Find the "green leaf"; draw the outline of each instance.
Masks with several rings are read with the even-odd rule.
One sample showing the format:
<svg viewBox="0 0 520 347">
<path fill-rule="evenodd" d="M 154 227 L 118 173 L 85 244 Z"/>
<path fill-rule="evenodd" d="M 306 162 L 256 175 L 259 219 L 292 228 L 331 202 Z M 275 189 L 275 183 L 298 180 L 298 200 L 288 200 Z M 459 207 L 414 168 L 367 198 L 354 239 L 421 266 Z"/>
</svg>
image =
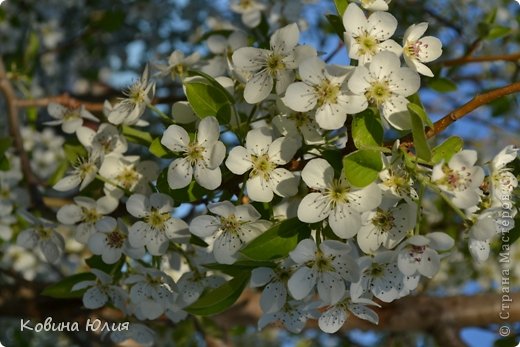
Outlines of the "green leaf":
<svg viewBox="0 0 520 347">
<path fill-rule="evenodd" d="M 348 0 L 334 0 L 334 2 L 338 15 L 342 17 L 349 3 Z"/>
<path fill-rule="evenodd" d="M 426 161 L 429 162 L 431 159 L 432 154 L 428 143 L 426 137 L 423 120 L 421 116 L 416 112 L 418 109 L 410 106 L 418 106 L 413 104 L 408 104 L 408 109 L 410 113 L 412 125 L 412 133 L 417 157 Z"/>
<path fill-rule="evenodd" d="M 277 259 L 285 257 L 294 249 L 299 241 L 310 236 L 310 228 L 308 224 L 300 221 L 296 218 L 291 218 L 275 225 L 250 242 L 246 247 L 242 249 L 240 253 L 250 259 L 258 261 L 265 261 Z"/>
<path fill-rule="evenodd" d="M 78 158 L 86 158 L 88 154 L 86 149 L 80 144 L 65 144 L 64 147 L 65 156 L 68 162 L 72 164 L 74 164 L 77 162 Z"/>
<path fill-rule="evenodd" d="M 129 126 L 123 126 L 122 129 L 122 134 L 126 137 L 128 141 L 144 145 L 145 146 L 150 146 L 153 140 L 153 139 L 150 133 L 139 130 L 136 129 Z"/>
<path fill-rule="evenodd" d="M 353 186 L 360 187 L 365 187 L 374 181 L 383 167 L 380 151 L 361 149 L 347 155 L 343 159 L 343 171 L 347 179 Z"/>
<path fill-rule="evenodd" d="M 201 82 L 188 82 L 184 84 L 187 98 L 194 111 L 200 119 L 209 116 L 214 116 L 224 123 L 225 122 L 229 122 L 230 105 L 226 97 L 220 90 L 209 84 Z M 228 118 L 225 119 L 227 113 Z"/>
<path fill-rule="evenodd" d="M 384 130 L 379 116 L 378 118 L 372 110 L 369 109 L 355 116 L 354 117 L 352 123 L 352 135 L 355 146 L 359 149 L 369 146 L 380 146 L 383 142 Z"/>
<path fill-rule="evenodd" d="M 161 138 L 155 138 L 152 142 L 149 148 L 150 153 L 159 158 L 168 157 L 172 157 L 172 153 L 165 147 L 161 144 Z"/>
<path fill-rule="evenodd" d="M 61 178 L 63 178 L 66 172 L 69 167 L 69 163 L 66 159 L 60 162 L 60 163 L 50 178 L 49 178 L 47 183 L 51 186 L 55 185 Z"/>
<path fill-rule="evenodd" d="M 77 298 L 82 297 L 84 290 L 72 291 L 72 287 L 79 282 L 95 280 L 97 278 L 94 274 L 87 272 L 69 276 L 58 282 L 47 287 L 42 291 L 41 295 L 43 295 L 55 298 Z"/>
<path fill-rule="evenodd" d="M 510 32 L 511 34 L 511 28 L 506 27 L 502 26 L 493 26 L 489 31 L 485 38 L 489 40 L 493 40 L 507 36 Z"/>
<path fill-rule="evenodd" d="M 432 149 L 432 156 L 431 161 L 434 165 L 442 161 L 442 160 L 449 161 L 452 156 L 463 148 L 463 141 L 461 137 L 455 136 L 451 136 L 439 145 Z"/>
<path fill-rule="evenodd" d="M 10 163 L 8 159 L 5 155 L 0 155 L 0 171 L 5 171 L 10 170 L 11 166 L 10 167 Z"/>
<path fill-rule="evenodd" d="M 226 264 L 213 263 L 209 264 L 204 264 L 203 267 L 213 270 L 217 270 L 232 276 L 236 276 L 241 273 L 245 271 L 252 271 L 252 269 L 260 267 L 270 267 L 272 268 L 276 266 L 274 262 L 258 261 L 250 261 L 244 260 L 246 261 L 238 261 L 230 265 Z"/>
<path fill-rule="evenodd" d="M 439 92 L 443 93 L 447 93 L 452 92 L 457 90 L 457 85 L 452 81 L 446 78 L 437 78 L 429 81 L 428 86 L 433 89 Z"/>
<path fill-rule="evenodd" d="M 101 256 L 97 255 L 94 255 L 89 258 L 85 260 L 85 262 L 90 268 L 94 268 L 102 271 L 110 275 L 114 275 L 118 273 L 119 273 L 125 262 L 125 258 L 121 256 L 120 260 L 113 264 L 107 264 L 103 261 Z"/>
<path fill-rule="evenodd" d="M 233 305 L 238 298 L 249 281 L 250 273 L 248 272 L 242 272 L 238 276 L 216 288 L 207 291 L 193 304 L 184 309 L 191 314 L 204 316 L 216 314 L 221 312 Z"/>
<path fill-rule="evenodd" d="M 0 138 L 0 156 L 5 154 L 12 144 L 12 139 L 10 138 Z"/>
<path fill-rule="evenodd" d="M 424 109 L 424 107 L 420 103 L 416 104 L 418 103 L 410 103 L 407 105 L 408 109 L 411 113 L 415 113 L 418 117 L 419 116 L 423 123 L 430 127 L 433 127 L 433 123 L 429 117 Z"/>
<path fill-rule="evenodd" d="M 327 14 L 326 17 L 334 32 L 339 36 L 340 40 L 344 41 L 344 36 L 345 30 L 342 19 L 340 16 L 332 14 Z"/>
</svg>

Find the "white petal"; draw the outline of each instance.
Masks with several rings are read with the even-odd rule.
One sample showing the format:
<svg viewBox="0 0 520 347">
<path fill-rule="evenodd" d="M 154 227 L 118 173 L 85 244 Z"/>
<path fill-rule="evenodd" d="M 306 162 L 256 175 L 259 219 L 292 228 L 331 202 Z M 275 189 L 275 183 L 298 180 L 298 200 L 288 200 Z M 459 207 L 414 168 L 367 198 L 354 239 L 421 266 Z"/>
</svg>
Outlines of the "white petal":
<svg viewBox="0 0 520 347">
<path fill-rule="evenodd" d="M 167 175 L 167 180 L 170 188 L 175 189 L 179 189 L 188 186 L 191 182 L 193 174 L 193 169 L 187 158 L 177 158 L 169 165 Z"/>
<path fill-rule="evenodd" d="M 263 202 L 270 202 L 274 197 L 273 191 L 268 183 L 261 175 L 257 175 L 257 176 L 250 178 L 246 181 L 246 187 L 249 198 L 254 201 Z"/>
<path fill-rule="evenodd" d="M 371 35 L 380 41 L 388 40 L 394 33 L 397 27 L 397 21 L 395 17 L 391 14 L 387 12 L 379 12 L 379 11 L 371 14 L 368 19 L 368 30 Z"/>
<path fill-rule="evenodd" d="M 378 324 L 379 319 L 377 313 L 370 309 L 362 305 L 358 304 L 349 304 L 349 309 L 353 314 L 359 318 L 366 320 L 374 324 Z"/>
<path fill-rule="evenodd" d="M 251 168 L 252 164 L 250 160 L 250 156 L 248 150 L 241 146 L 235 146 L 230 152 L 226 160 L 225 164 L 229 170 L 233 173 L 237 175 L 242 175 Z"/>
<path fill-rule="evenodd" d="M 287 291 L 284 284 L 279 281 L 268 284 L 265 288 L 262 293 L 260 300 L 260 306 L 264 313 L 272 313 L 280 311 L 286 303 L 287 295 Z"/>
<path fill-rule="evenodd" d="M 213 235 L 219 228 L 220 222 L 218 218 L 213 216 L 205 215 L 201 215 L 203 216 L 198 216 L 193 219 L 190 224 L 189 228 L 190 232 L 200 237 L 207 237 Z"/>
<path fill-rule="evenodd" d="M 218 263 L 229 264 L 234 263 L 236 259 L 235 254 L 241 249 L 242 243 L 239 237 L 235 233 L 223 232 L 215 241 L 213 247 L 213 251 L 215 259 Z"/>
<path fill-rule="evenodd" d="M 265 285 L 272 280 L 275 275 L 273 269 L 264 267 L 259 267 L 261 268 L 256 268 L 252 270 L 251 275 L 250 286 L 254 288 L 256 287 L 260 287 Z"/>
<path fill-rule="evenodd" d="M 430 243 L 429 246 L 434 249 L 436 250 L 443 251 L 451 249 L 454 245 L 455 242 L 452 237 L 451 237 L 447 234 L 443 232 L 431 232 L 426 235 L 426 237 L 430 239 Z"/>
<path fill-rule="evenodd" d="M 234 208 L 234 214 L 237 219 L 242 222 L 250 222 L 258 220 L 261 216 L 259 212 L 252 206 L 252 205 L 249 204 L 245 205 L 240 205 L 235 207 L 237 208 Z"/>
<path fill-rule="evenodd" d="M 336 304 L 345 294 L 346 290 L 344 280 L 336 274 L 329 272 L 323 272 L 317 282 L 317 287 L 319 296 L 322 301 L 328 304 Z"/>
<path fill-rule="evenodd" d="M 289 291 L 294 299 L 299 300 L 304 298 L 310 294 L 316 283 L 316 271 L 304 266 L 299 269 L 292 275 L 288 281 L 288 287 Z"/>
<path fill-rule="evenodd" d="M 198 126 L 197 141 L 201 146 L 206 144 L 211 145 L 217 141 L 218 141 L 220 134 L 219 125 L 218 121 L 215 117 L 211 116 L 210 117 L 206 117 L 201 120 Z"/>
<path fill-rule="evenodd" d="M 350 3 L 345 11 L 343 15 L 343 23 L 347 33 L 353 33 L 357 34 L 365 31 L 368 24 L 367 20 L 362 10 L 354 3 Z"/>
<path fill-rule="evenodd" d="M 393 95 L 388 101 L 383 104 L 381 108 L 381 112 L 390 125 L 396 129 L 400 130 L 404 130 L 411 129 L 411 117 L 408 111 L 407 106 L 409 102 L 407 99 L 402 96 Z"/>
<path fill-rule="evenodd" d="M 231 202 L 227 201 L 223 201 L 216 203 L 208 204 L 208 210 L 213 213 L 220 216 L 225 217 L 227 217 L 235 213 L 236 208 Z"/>
<path fill-rule="evenodd" d="M 279 54 L 286 55 L 290 53 L 294 48 L 298 42 L 299 36 L 299 31 L 298 27 L 295 22 L 280 29 L 276 30 L 273 34 L 270 39 L 270 44 L 271 48 L 274 52 Z"/>
<path fill-rule="evenodd" d="M 274 193 L 282 197 L 288 197 L 296 195 L 298 193 L 299 177 L 295 175 L 287 169 L 281 168 L 277 168 L 271 173 L 270 178 L 269 184 Z"/>
<path fill-rule="evenodd" d="M 355 236 L 359 230 L 361 226 L 361 218 L 360 213 L 355 211 L 345 204 L 338 204 L 329 216 L 329 224 L 333 232 L 339 237 L 345 239 L 351 238 Z"/>
<path fill-rule="evenodd" d="M 303 264 L 314 259 L 317 248 L 316 243 L 311 239 L 305 239 L 300 241 L 294 250 L 288 253 L 292 260 L 298 264 Z"/>
<path fill-rule="evenodd" d="M 272 130 L 266 127 L 262 127 L 249 131 L 246 137 L 246 147 L 249 152 L 258 155 L 266 154 L 267 153 L 272 142 L 273 138 Z"/>
<path fill-rule="evenodd" d="M 161 140 L 161 144 L 167 148 L 174 152 L 185 152 L 189 143 L 189 136 L 185 129 L 179 126 L 175 125 L 170 125 L 164 132 Z"/>
<path fill-rule="evenodd" d="M 383 51 L 375 55 L 370 64 L 369 69 L 372 76 L 377 76 L 378 80 L 382 80 L 388 77 L 400 68 L 400 62 L 399 58 L 396 54 L 387 51 Z"/>
<path fill-rule="evenodd" d="M 337 332 L 341 328 L 345 322 L 347 318 L 346 312 L 339 306 L 334 306 L 323 313 L 319 318 L 318 323 L 320 328 L 323 332 L 332 334 Z"/>
<path fill-rule="evenodd" d="M 149 199 L 145 196 L 141 194 L 134 194 L 127 200 L 126 207 L 128 212 L 135 217 L 140 218 L 144 217 L 148 214 L 150 210 L 150 206 Z"/>
<path fill-rule="evenodd" d="M 221 183 L 222 179 L 221 171 L 218 167 L 212 170 L 207 168 L 202 164 L 196 164 L 194 172 L 194 177 L 197 183 L 203 187 L 209 190 L 213 190 L 219 187 Z"/>
<path fill-rule="evenodd" d="M 70 204 L 71 205 L 66 205 L 60 208 L 57 213 L 57 218 L 60 223 L 71 225 L 76 223 L 82 220 L 83 218 L 82 208 L 76 205 Z"/>
<path fill-rule="evenodd" d="M 406 30 L 403 36 L 403 42 L 414 42 L 424 35 L 428 27 L 428 23 L 426 22 L 422 22 L 424 23 L 413 24 Z"/>
<path fill-rule="evenodd" d="M 305 196 L 300 203 L 298 207 L 298 217 L 302 222 L 309 223 L 315 223 L 320 221 L 328 217 L 332 210 L 332 208 L 329 200 L 326 196 L 321 193 L 314 192 Z"/>
<path fill-rule="evenodd" d="M 255 104 L 260 102 L 267 98 L 271 92 L 273 88 L 274 83 L 273 79 L 266 70 L 257 73 L 247 82 L 244 91 L 244 98 L 247 102 L 251 104 Z"/>
<path fill-rule="evenodd" d="M 394 72 L 390 77 L 390 87 L 394 93 L 399 94 L 403 96 L 409 96 L 415 93 L 419 90 L 420 84 L 420 78 L 418 74 L 414 71 L 408 68 L 401 68 Z"/>
<path fill-rule="evenodd" d="M 268 154 L 270 160 L 274 163 L 280 165 L 284 165 L 294 158 L 293 157 L 299 147 L 299 143 L 296 139 L 289 137 L 280 137 L 272 142 L 269 147 Z"/>
<path fill-rule="evenodd" d="M 54 189 L 58 191 L 68 191 L 73 189 L 77 187 L 81 183 L 81 179 L 79 175 L 71 175 L 63 178 L 54 185 L 53 188 Z"/>
<path fill-rule="evenodd" d="M 322 60 L 317 57 L 312 57 L 307 59 L 300 64 L 299 69 L 300 77 L 306 84 L 311 85 L 318 85 L 325 79 L 324 72 L 326 64 Z"/>
<path fill-rule="evenodd" d="M 317 96 L 315 92 L 314 88 L 305 83 L 301 82 L 297 82 L 289 85 L 286 91 L 285 95 L 282 99 L 283 103 L 292 110 L 300 112 L 305 112 L 311 110 L 316 106 L 317 100 Z"/>
<path fill-rule="evenodd" d="M 83 298 L 83 303 L 86 308 L 91 309 L 95 309 L 99 308 L 103 306 L 107 303 L 108 299 L 108 296 L 102 291 L 101 291 L 99 287 L 91 287 L 84 293 Z"/>
<path fill-rule="evenodd" d="M 334 177 L 334 170 L 332 167 L 325 159 L 318 158 L 310 161 L 306 164 L 301 174 L 302 178 L 308 187 L 317 190 L 323 190 L 327 188 L 332 182 Z"/>
<path fill-rule="evenodd" d="M 364 94 L 366 90 L 368 90 L 371 86 L 370 82 L 372 79 L 370 75 L 369 70 L 364 66 L 357 66 L 354 71 L 348 82 L 348 86 L 351 91 L 356 94 Z"/>
<path fill-rule="evenodd" d="M 440 258 L 436 251 L 429 248 L 426 248 L 421 258 L 421 261 L 418 268 L 419 272 L 426 277 L 431 278 L 437 273 L 440 267 Z"/>
<path fill-rule="evenodd" d="M 364 212 L 369 211 L 379 206 L 382 200 L 382 195 L 381 191 L 379 187 L 375 182 L 361 189 L 353 192 L 348 195 L 349 203 L 353 209 L 359 212 Z"/>
</svg>

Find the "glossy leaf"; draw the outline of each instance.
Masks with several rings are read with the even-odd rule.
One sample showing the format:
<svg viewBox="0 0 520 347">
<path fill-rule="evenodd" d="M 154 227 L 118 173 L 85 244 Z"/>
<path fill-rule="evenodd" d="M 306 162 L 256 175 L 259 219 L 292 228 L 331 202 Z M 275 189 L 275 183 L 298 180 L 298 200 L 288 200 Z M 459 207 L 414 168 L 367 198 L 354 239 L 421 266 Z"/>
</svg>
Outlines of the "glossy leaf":
<svg viewBox="0 0 520 347">
<path fill-rule="evenodd" d="M 383 143 L 383 139 L 384 131 L 380 118 L 371 110 L 367 110 L 358 115 L 354 116 L 352 123 L 352 135 L 355 146 L 359 149 L 372 146 L 379 146 Z"/>
<path fill-rule="evenodd" d="M 96 277 L 93 273 L 85 272 L 83 273 L 76 274 L 67 277 L 60 281 L 47 287 L 42 291 L 41 295 L 43 295 L 55 298 L 78 298 L 82 297 L 84 290 L 72 291 L 71 290 L 74 285 L 80 282 L 87 281 L 91 281 L 96 279 Z"/>
<path fill-rule="evenodd" d="M 343 160 L 343 171 L 347 179 L 353 186 L 360 187 L 365 187 L 377 179 L 379 173 L 383 167 L 381 156 L 381 151 L 373 150 L 360 149 L 345 156 Z"/>
<path fill-rule="evenodd" d="M 412 133 L 417 157 L 428 162 L 430 161 L 432 156 L 430 148 L 426 137 L 423 120 L 421 116 L 416 112 L 418 108 L 413 108 L 409 106 L 418 106 L 413 104 L 409 104 L 408 108 L 410 112 L 412 123 Z"/>
<path fill-rule="evenodd" d="M 434 165 L 442 161 L 441 160 L 449 161 L 450 158 L 456 153 L 463 149 L 463 139 L 457 136 L 452 136 L 445 140 L 444 142 L 432 149 L 432 156 L 431 161 Z"/>
</svg>

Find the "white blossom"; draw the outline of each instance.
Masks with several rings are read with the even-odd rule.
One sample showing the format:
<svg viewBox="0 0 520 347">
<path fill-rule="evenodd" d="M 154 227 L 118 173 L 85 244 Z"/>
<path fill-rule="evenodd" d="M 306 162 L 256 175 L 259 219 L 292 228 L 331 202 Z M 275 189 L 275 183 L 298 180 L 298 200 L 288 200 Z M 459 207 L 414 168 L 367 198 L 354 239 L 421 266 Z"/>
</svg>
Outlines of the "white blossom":
<svg viewBox="0 0 520 347">
<path fill-rule="evenodd" d="M 282 99 L 286 106 L 298 112 L 306 112 L 316 108 L 315 119 L 318 124 L 321 128 L 329 130 L 341 128 L 344 124 L 346 120 L 347 114 L 353 114 L 363 111 L 367 106 L 366 98 L 358 95 L 354 95 L 348 90 L 346 81 L 353 70 L 332 65 L 326 65 L 323 61 L 318 58 L 309 58 L 300 64 L 299 71 L 301 82 L 296 82 L 288 86 L 285 96 Z"/>
<path fill-rule="evenodd" d="M 355 0 L 355 2 L 360 4 L 364 9 L 372 11 L 387 11 L 388 9 L 388 4 L 392 1 L 390 0 Z"/>
<path fill-rule="evenodd" d="M 289 331 L 296 334 L 302 331 L 308 319 L 312 318 L 316 319 L 319 315 L 317 308 L 318 304 L 315 302 L 310 302 L 292 300 L 285 304 L 283 308 L 279 311 L 271 313 L 264 313 L 260 318 L 258 322 L 258 329 L 260 330 L 269 324 L 275 322 L 279 322 Z"/>
<path fill-rule="evenodd" d="M 77 108 L 69 108 L 57 103 L 49 103 L 47 110 L 51 117 L 56 120 L 45 122 L 45 125 L 60 125 L 63 131 L 68 134 L 72 134 L 76 132 L 82 125 L 85 119 L 95 122 L 99 122 L 99 120 L 87 110 L 86 110 L 84 104 Z"/>
<path fill-rule="evenodd" d="M 100 270 L 96 269 L 89 270 L 96 276 L 96 281 L 84 281 L 76 283 L 71 289 L 71 291 L 77 291 L 83 289 L 88 288 L 83 295 L 82 301 L 84 306 L 89 309 L 96 309 L 105 306 L 109 301 L 117 308 L 125 312 L 125 303 L 128 296 L 126 292 L 120 286 L 112 284 L 113 280 L 111 276 Z"/>
<path fill-rule="evenodd" d="M 81 127 L 77 130 L 76 134 L 81 144 L 90 151 L 101 154 L 100 156 L 109 155 L 113 153 L 122 154 L 126 152 L 128 147 L 127 140 L 119 131 L 116 127 L 108 123 L 102 123 L 95 132 L 93 129 L 86 127 Z"/>
<path fill-rule="evenodd" d="M 348 318 L 351 313 L 361 319 L 366 320 L 374 324 L 378 324 L 379 319 L 377 313 L 366 306 L 369 305 L 380 307 L 378 304 L 368 299 L 362 298 L 355 300 L 350 299 L 348 293 L 343 300 L 334 305 L 328 307 L 321 315 L 318 320 L 318 324 L 321 330 L 327 333 L 335 333 L 341 328 Z"/>
<path fill-rule="evenodd" d="M 237 252 L 247 243 L 258 236 L 270 226 L 269 222 L 260 219 L 261 216 L 252 205 L 244 205 L 234 206 L 229 200 L 208 205 L 208 210 L 217 216 L 205 215 L 195 217 L 191 222 L 189 228 L 190 232 L 202 238 L 214 237 L 214 241 L 212 247 L 213 253 L 217 262 L 221 263 L 230 264 L 235 262 Z"/>
<path fill-rule="evenodd" d="M 286 261 L 278 264 L 276 268 L 259 267 L 252 270 L 251 275 L 250 286 L 254 288 L 257 287 L 265 286 L 260 297 L 260 306 L 264 313 L 274 313 L 282 310 L 287 301 L 288 294 L 287 291 L 287 281 L 293 273 L 294 269 L 292 261 Z"/>
<path fill-rule="evenodd" d="M 374 12 L 367 19 L 361 9 L 356 4 L 352 3 L 348 5 L 343 15 L 343 22 L 345 29 L 345 40 L 348 45 L 349 57 L 358 60 L 360 65 L 368 64 L 376 54 L 382 51 L 390 51 L 398 55 L 401 54 L 402 47 L 390 38 L 394 33 L 397 27 L 397 21 L 392 14 L 385 12 Z"/>
<path fill-rule="evenodd" d="M 170 54 L 167 65 L 157 64 L 156 66 L 160 73 L 160 74 L 165 76 L 170 75 L 173 80 L 179 79 L 183 79 L 188 69 L 195 65 L 200 60 L 200 56 L 198 53 L 194 53 L 186 57 L 182 51 L 176 50 Z"/>
<path fill-rule="evenodd" d="M 454 205 L 460 208 L 465 209 L 469 208 L 478 204 L 481 192 L 479 188 L 484 178 L 484 172 L 482 168 L 475 165 L 477 158 L 477 152 L 473 150 L 462 150 L 452 156 L 448 163 L 443 161 L 434 166 L 431 177 L 432 182 L 436 184 L 439 188 L 449 194 Z"/>
<path fill-rule="evenodd" d="M 261 1 L 255 0 L 230 0 L 230 7 L 232 11 L 241 14 L 242 23 L 248 27 L 253 28 L 259 25 L 261 21 L 261 11 L 265 9 L 265 5 Z"/>
<path fill-rule="evenodd" d="M 59 191 L 68 191 L 76 188 L 79 186 L 80 191 L 87 187 L 96 177 L 98 171 L 98 167 L 100 159 L 99 155 L 93 152 L 90 152 L 87 158 L 78 157 L 76 161 L 73 165 L 72 171 L 67 175 L 59 180 L 52 188 Z"/>
<path fill-rule="evenodd" d="M 307 163 L 302 172 L 302 178 L 308 187 L 314 190 L 305 196 L 298 207 L 298 217 L 302 222 L 309 223 L 316 223 L 328 218 L 329 225 L 334 233 L 338 236 L 345 239 L 353 237 L 358 231 L 361 226 L 361 213 L 372 210 L 380 204 L 381 200 L 381 192 L 377 185 L 373 183 L 362 189 L 357 189 L 349 185 L 342 174 L 339 179 L 334 178 L 334 171 L 331 165 L 325 159 L 317 158 Z"/>
<path fill-rule="evenodd" d="M 289 137 L 281 137 L 274 139 L 272 131 L 266 127 L 250 130 L 246 137 L 246 147 L 236 146 L 231 150 L 225 163 L 229 170 L 235 174 L 241 175 L 249 171 L 248 179 L 246 183 L 247 191 L 250 199 L 254 201 L 267 202 L 271 201 L 275 194 L 284 197 L 292 196 L 297 193 L 299 178 L 285 168 L 279 167 L 288 163 L 293 157 L 298 147 L 298 141 Z"/>
<path fill-rule="evenodd" d="M 162 255 L 167 251 L 169 240 L 186 240 L 188 229 L 188 225 L 183 220 L 172 217 L 173 204 L 173 200 L 167 195 L 160 193 L 153 193 L 148 197 L 141 194 L 133 194 L 128 200 L 126 204 L 127 209 L 130 214 L 135 217 L 141 219 L 133 224 L 129 229 L 129 242 L 134 247 L 139 247 L 146 246 L 147 250 L 153 255 Z"/>
<path fill-rule="evenodd" d="M 399 130 L 407 129 L 411 129 L 411 118 L 407 108 L 409 101 L 405 98 L 411 95 L 418 91 L 420 84 L 420 77 L 416 72 L 409 68 L 400 67 L 400 61 L 397 55 L 388 51 L 382 51 L 374 56 L 370 64 L 356 67 L 352 76 L 348 82 L 348 86 L 353 93 L 362 96 L 372 105 L 378 107 L 381 113 L 390 125 Z"/>
<path fill-rule="evenodd" d="M 424 23 L 414 24 L 409 27 L 406 31 L 403 38 L 403 52 L 404 60 L 409 67 L 421 74 L 426 76 L 433 77 L 433 72 L 423 63 L 431 62 L 441 56 L 442 52 L 442 43 L 438 38 L 431 36 L 422 37 L 427 29 L 429 24 L 425 22 Z"/>
<path fill-rule="evenodd" d="M 224 159 L 226 150 L 224 145 L 219 139 L 220 134 L 218 120 L 214 117 L 206 117 L 200 121 L 195 139 L 190 140 L 188 133 L 181 127 L 177 125 L 170 125 L 163 134 L 161 142 L 164 146 L 174 152 L 180 153 L 182 157 L 174 160 L 169 166 L 168 171 L 167 178 L 170 188 L 177 189 L 188 186 L 194 176 L 197 183 L 206 189 L 213 190 L 220 186 L 222 180 L 221 171 L 219 167 Z"/>
<path fill-rule="evenodd" d="M 344 296 L 346 289 L 346 285 L 345 281 L 356 282 L 359 278 L 359 267 L 351 255 L 351 247 L 344 243 L 333 240 L 328 240 L 322 241 L 318 247 L 313 239 L 304 239 L 298 243 L 297 247 L 289 253 L 290 257 L 296 264 L 300 266 L 293 274 L 288 281 L 288 288 L 292 297 L 298 300 L 303 299 L 313 292 L 312 291 L 316 286 L 320 299 L 324 302 L 330 304 L 335 304 Z"/>
</svg>

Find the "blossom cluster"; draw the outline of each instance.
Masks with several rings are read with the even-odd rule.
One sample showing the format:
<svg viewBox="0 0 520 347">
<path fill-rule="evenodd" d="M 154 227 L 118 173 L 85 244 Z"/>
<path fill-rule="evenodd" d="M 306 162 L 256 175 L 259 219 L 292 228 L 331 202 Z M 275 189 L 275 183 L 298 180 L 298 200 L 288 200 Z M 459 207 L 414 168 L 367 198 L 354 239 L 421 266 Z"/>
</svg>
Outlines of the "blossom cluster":
<svg viewBox="0 0 520 347">
<path fill-rule="evenodd" d="M 85 290 L 82 304 L 92 310 L 109 304 L 138 320 L 152 320 L 164 315 L 175 323 L 187 317 L 203 294 L 228 282 L 233 274 L 222 269 L 247 267 L 250 274 L 249 287 L 261 289 L 259 329 L 278 320 L 291 332 L 300 332 L 308 319 L 317 319 L 320 328 L 329 334 L 339 331 L 350 315 L 378 324 L 377 307 L 413 293 L 423 277 L 432 279 L 460 236 L 424 228 L 423 201 L 431 193 L 443 198 L 468 227 L 467 234 L 470 254 L 480 263 L 490 255 L 490 241 L 501 231 L 497 226 L 504 200 L 517 186 L 517 180 L 508 165 L 517 157 L 518 149 L 510 145 L 495 156 L 487 170 L 477 164 L 477 151 L 463 149 L 432 163 L 421 161 L 396 141 L 392 149 L 378 147 L 381 168 L 369 184 L 353 183 L 346 173 L 357 169 L 340 160 L 356 138 L 347 138 L 349 124 L 369 110 L 387 128 L 408 132 L 412 127 L 409 97 L 419 92 L 421 76 L 434 76 L 426 64 L 441 56 L 441 42 L 433 36 L 423 36 L 429 26 L 423 22 L 407 28 L 401 45 L 392 39 L 398 22 L 387 10 L 390 1 L 376 0 L 349 4 L 343 15 L 344 38 L 352 64 L 348 66 L 327 64 L 313 47 L 299 44 L 300 32 L 297 22 L 274 30 L 268 41 L 250 47 L 249 33 L 237 30 L 226 36 L 219 33 L 208 36 L 209 57 L 173 51 L 166 63 L 156 65 L 157 75 L 152 79 L 150 66 L 117 103 L 106 102 L 102 115 L 95 115 L 82 107 L 76 109 L 50 103 L 48 113 L 54 119 L 46 124 L 60 127 L 67 137 L 75 137 L 79 147 L 70 161 L 70 169 L 55 181 L 53 188 L 71 200 L 56 211 L 56 223 L 24 212 L 29 203 L 17 186 L 22 177 L 11 175 L 16 169 L 0 173 L 0 236 L 7 241 L 13 237 L 7 230 L 15 211 L 27 218 L 26 227 L 15 235 L 17 244 L 28 249 L 37 249 L 48 262 L 59 263 L 65 247 L 65 239 L 57 230 L 67 226 L 80 247 L 115 269 L 111 274 L 94 267 L 90 270 L 93 279 L 76 283 L 71 291 Z M 247 254 L 247 247 L 265 235 L 274 234 L 285 221 L 294 221 L 299 228 L 293 248 L 256 264 Z M 182 84 L 188 100 L 173 103 L 171 117 L 152 104 L 157 89 L 171 81 Z M 236 1 L 230 5 L 248 27 L 257 27 L 262 17 L 262 3 Z M 148 109 L 156 113 L 165 126 L 158 135 L 144 115 Z M 122 340 L 121 332 L 113 339 Z"/>
</svg>

